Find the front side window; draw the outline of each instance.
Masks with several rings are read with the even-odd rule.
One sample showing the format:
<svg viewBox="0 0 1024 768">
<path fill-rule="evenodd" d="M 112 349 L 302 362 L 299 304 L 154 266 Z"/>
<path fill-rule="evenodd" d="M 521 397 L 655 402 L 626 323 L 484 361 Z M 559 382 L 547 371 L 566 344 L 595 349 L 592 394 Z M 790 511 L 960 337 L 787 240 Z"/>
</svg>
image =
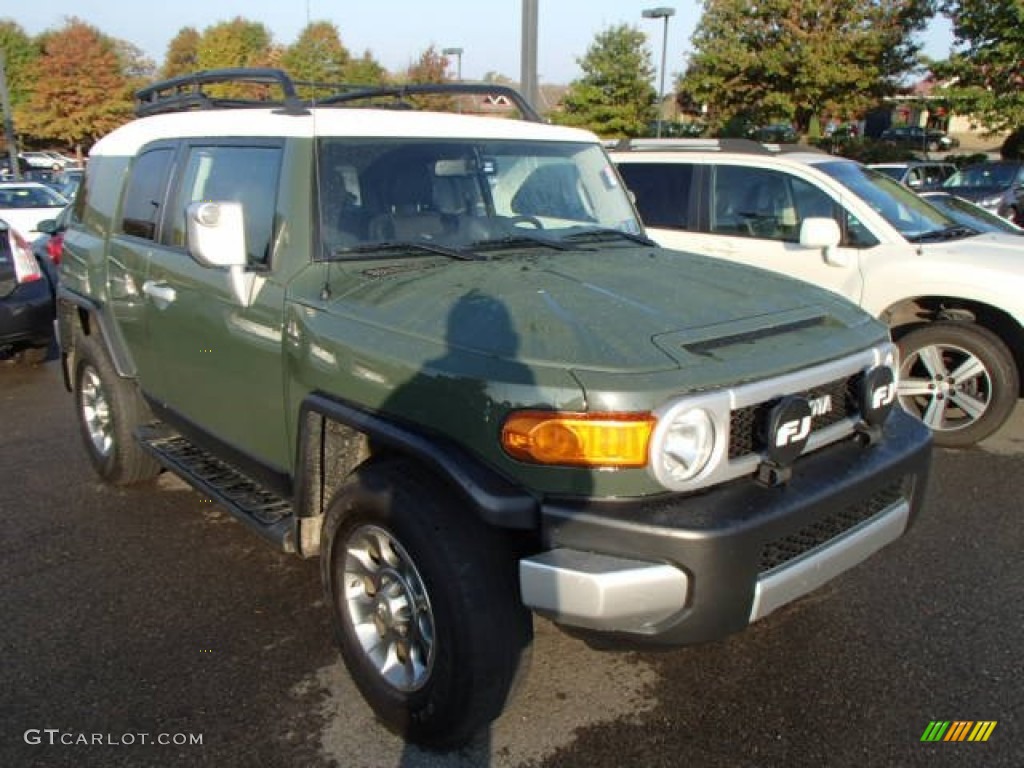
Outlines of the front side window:
<svg viewBox="0 0 1024 768">
<path fill-rule="evenodd" d="M 467 249 L 529 236 L 555 241 L 597 229 L 636 233 L 641 229 L 624 190 L 604 151 L 596 144 L 510 140 L 359 139 L 334 137 L 320 139 L 317 149 L 320 237 L 326 256 L 342 257 L 405 244 L 453 249 Z"/>
<path fill-rule="evenodd" d="M 780 171 L 742 166 L 719 165 L 714 167 L 712 176 L 709 226 L 712 233 L 798 243 L 802 221 L 812 217 L 835 217 L 835 205 L 831 198 L 815 186 L 802 179 Z"/>
<path fill-rule="evenodd" d="M 282 153 L 280 146 L 242 146 L 215 145 L 189 147 L 174 207 L 170 238 L 172 246 L 186 246 L 185 210 L 190 203 L 203 201 L 218 202 L 238 202 L 242 204 L 245 229 L 246 248 L 249 264 L 265 264 L 269 258 L 275 223 L 276 193 Z"/>
</svg>

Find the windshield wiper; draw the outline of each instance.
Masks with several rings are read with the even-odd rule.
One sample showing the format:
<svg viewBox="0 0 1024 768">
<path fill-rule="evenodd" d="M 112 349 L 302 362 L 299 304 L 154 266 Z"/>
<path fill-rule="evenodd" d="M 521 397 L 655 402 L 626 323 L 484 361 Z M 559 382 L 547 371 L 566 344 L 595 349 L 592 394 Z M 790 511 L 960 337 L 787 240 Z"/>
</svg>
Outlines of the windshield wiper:
<svg viewBox="0 0 1024 768">
<path fill-rule="evenodd" d="M 624 239 L 634 243 L 650 247 L 658 245 L 657 243 L 646 236 L 612 228 L 591 228 L 565 236 L 562 240 L 595 240 Z"/>
<path fill-rule="evenodd" d="M 418 241 L 387 241 L 335 248 L 331 254 L 336 256 L 351 254 L 383 254 L 399 252 L 403 252 L 407 255 L 421 254 L 425 253 L 441 255 L 454 259 L 468 261 L 473 261 L 478 259 L 472 251 Z"/>
<path fill-rule="evenodd" d="M 965 226 L 958 225 L 928 232 L 906 238 L 909 242 L 916 243 L 956 239 L 967 237 L 979 234 L 976 230 Z"/>
<path fill-rule="evenodd" d="M 539 246 L 562 251 L 573 250 L 572 247 L 546 237 L 524 233 L 524 234 L 511 235 L 492 239 L 484 239 L 473 242 L 471 246 L 478 250 L 495 250 L 505 248 L 517 248 L 527 246 Z"/>
</svg>

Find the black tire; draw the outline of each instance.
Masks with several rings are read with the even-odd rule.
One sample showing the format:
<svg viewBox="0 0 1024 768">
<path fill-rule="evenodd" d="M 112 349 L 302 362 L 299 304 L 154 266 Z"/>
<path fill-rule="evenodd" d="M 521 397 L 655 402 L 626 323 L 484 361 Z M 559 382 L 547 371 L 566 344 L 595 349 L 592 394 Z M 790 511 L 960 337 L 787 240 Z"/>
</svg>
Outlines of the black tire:
<svg viewBox="0 0 1024 768">
<path fill-rule="evenodd" d="M 970 323 L 942 321 L 918 328 L 899 339 L 901 366 L 899 394 L 903 407 L 932 428 L 935 444 L 943 447 L 960 448 L 971 446 L 992 434 L 1006 421 L 1015 406 L 1019 393 L 1019 374 L 1012 355 L 1003 342 L 987 329 Z"/>
<path fill-rule="evenodd" d="M 76 358 L 74 382 L 74 396 L 76 417 L 87 453 L 97 473 L 106 481 L 115 485 L 129 485 L 150 480 L 159 474 L 160 466 L 139 444 L 134 436 L 135 428 L 151 420 L 151 416 L 133 381 L 119 377 L 109 361 L 105 352 L 92 337 L 79 336 L 75 343 Z"/>
<path fill-rule="evenodd" d="M 435 750 L 463 745 L 500 714 L 528 660 L 528 648 L 532 638 L 531 615 L 521 604 L 515 558 L 506 538 L 474 517 L 447 489 L 414 464 L 402 459 L 364 465 L 353 474 L 333 498 L 324 522 L 321 563 L 322 578 L 341 655 L 358 689 L 383 723 L 409 741 Z M 381 653 L 403 662 L 387 680 Z"/>
</svg>

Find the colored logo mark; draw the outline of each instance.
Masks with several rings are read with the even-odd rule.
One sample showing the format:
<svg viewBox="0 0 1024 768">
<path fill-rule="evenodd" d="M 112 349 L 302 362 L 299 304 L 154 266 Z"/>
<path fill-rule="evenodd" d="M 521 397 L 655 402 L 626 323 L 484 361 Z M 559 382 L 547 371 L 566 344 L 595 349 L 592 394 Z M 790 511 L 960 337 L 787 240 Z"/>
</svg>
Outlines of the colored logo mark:
<svg viewBox="0 0 1024 768">
<path fill-rule="evenodd" d="M 921 737 L 921 742 L 936 742 L 940 741 L 959 742 L 967 741 L 976 742 L 983 742 L 988 740 L 997 724 L 997 721 L 931 721 Z"/>
</svg>

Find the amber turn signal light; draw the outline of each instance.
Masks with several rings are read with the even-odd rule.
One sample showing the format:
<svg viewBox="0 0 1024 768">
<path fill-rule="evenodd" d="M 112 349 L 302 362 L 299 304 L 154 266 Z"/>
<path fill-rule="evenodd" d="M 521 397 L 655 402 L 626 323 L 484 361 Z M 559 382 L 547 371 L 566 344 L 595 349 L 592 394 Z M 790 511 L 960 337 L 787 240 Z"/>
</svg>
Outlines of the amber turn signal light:
<svg viewBox="0 0 1024 768">
<path fill-rule="evenodd" d="M 508 416 L 502 431 L 502 444 L 505 451 L 512 457 L 522 461 L 541 464 L 595 467 L 641 467 L 647 464 L 649 443 L 656 421 L 653 415 L 646 413 L 570 413 L 550 411 L 520 411 Z"/>
</svg>

